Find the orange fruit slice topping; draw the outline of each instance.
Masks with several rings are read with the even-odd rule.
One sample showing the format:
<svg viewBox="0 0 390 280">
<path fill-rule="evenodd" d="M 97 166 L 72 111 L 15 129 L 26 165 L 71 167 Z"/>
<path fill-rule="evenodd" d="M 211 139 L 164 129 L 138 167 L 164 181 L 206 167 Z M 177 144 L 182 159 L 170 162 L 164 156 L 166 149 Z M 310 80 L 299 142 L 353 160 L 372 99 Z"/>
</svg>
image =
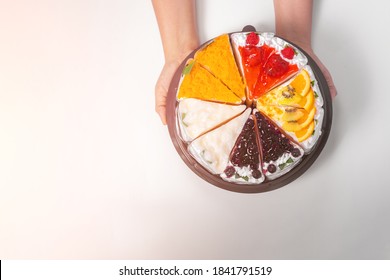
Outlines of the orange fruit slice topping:
<svg viewBox="0 0 390 280">
<path fill-rule="evenodd" d="M 282 128 L 289 132 L 297 132 L 304 129 L 312 122 L 313 122 L 316 109 L 314 106 L 311 111 L 308 113 L 304 110 L 299 110 L 296 112 L 300 112 L 303 113 L 302 117 L 298 118 L 300 119 L 294 120 L 295 119 L 285 121 L 282 125 Z"/>
<path fill-rule="evenodd" d="M 303 117 L 307 114 L 305 111 L 299 108 L 293 107 L 286 107 L 285 109 L 284 107 L 284 112 L 282 116 L 281 115 L 281 120 L 286 122 L 297 121 Z"/>
<path fill-rule="evenodd" d="M 290 86 L 294 88 L 295 92 L 296 93 L 302 96 L 306 96 L 306 95 L 309 91 L 311 86 L 311 82 L 309 73 L 304 69 L 291 81 Z"/>
<path fill-rule="evenodd" d="M 302 142 L 310 137 L 313 133 L 315 126 L 315 124 L 314 119 L 307 127 L 299 131 L 295 132 L 295 134 L 299 142 Z"/>
<path fill-rule="evenodd" d="M 303 128 L 309 125 L 311 121 L 315 120 L 314 119 L 314 117 L 316 110 L 316 109 L 314 106 L 311 111 L 307 114 L 306 115 L 306 116 L 298 120 L 298 122 L 301 126 Z"/>
<path fill-rule="evenodd" d="M 306 101 L 304 104 L 300 103 L 303 108 L 307 111 L 310 112 L 314 106 L 314 101 L 315 99 L 313 90 L 310 88 L 308 93 L 307 93 L 305 97 Z"/>
</svg>

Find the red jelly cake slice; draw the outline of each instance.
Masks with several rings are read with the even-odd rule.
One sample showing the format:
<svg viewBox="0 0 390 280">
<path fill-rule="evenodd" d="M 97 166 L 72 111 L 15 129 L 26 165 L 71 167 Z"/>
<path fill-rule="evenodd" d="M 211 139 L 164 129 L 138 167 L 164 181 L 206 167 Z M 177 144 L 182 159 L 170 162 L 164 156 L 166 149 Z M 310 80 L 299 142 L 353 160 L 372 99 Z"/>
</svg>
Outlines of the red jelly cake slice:
<svg viewBox="0 0 390 280">
<path fill-rule="evenodd" d="M 245 78 L 248 89 L 248 98 L 251 100 L 259 98 L 262 95 L 285 81 L 297 73 L 300 68 L 307 63 L 306 57 L 293 47 L 283 40 L 275 37 L 272 33 L 265 33 L 259 34 L 252 32 L 250 33 L 238 33 L 232 34 L 232 40 L 235 51 L 239 54 L 240 60 L 240 68 Z"/>
</svg>

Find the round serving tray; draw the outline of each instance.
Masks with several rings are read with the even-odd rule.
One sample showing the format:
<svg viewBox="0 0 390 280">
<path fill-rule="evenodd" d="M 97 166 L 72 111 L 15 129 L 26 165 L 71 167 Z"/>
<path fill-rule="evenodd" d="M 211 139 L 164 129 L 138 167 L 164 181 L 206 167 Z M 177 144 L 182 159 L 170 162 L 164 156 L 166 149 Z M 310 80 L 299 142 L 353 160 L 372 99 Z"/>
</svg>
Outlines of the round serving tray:
<svg viewBox="0 0 390 280">
<path fill-rule="evenodd" d="M 181 139 L 179 135 L 176 110 L 178 103 L 176 97 L 182 71 L 188 59 L 193 57 L 196 52 L 211 41 L 206 42 L 200 46 L 191 53 L 187 57 L 178 68 L 171 82 L 167 98 L 167 121 L 169 133 L 173 143 L 178 153 L 189 168 L 201 178 L 217 187 L 231 191 L 243 193 L 257 193 L 270 191 L 284 186 L 290 183 L 306 172 L 318 157 L 325 145 L 331 130 L 332 120 L 332 102 L 328 86 L 324 76 L 319 67 L 311 57 L 303 50 L 298 46 L 283 38 L 282 39 L 298 48 L 308 59 L 308 63 L 314 72 L 318 85 L 323 96 L 324 104 L 323 103 L 324 115 L 322 126 L 322 132 L 313 150 L 308 154 L 303 156 L 299 164 L 293 168 L 288 172 L 280 177 L 273 180 L 266 180 L 259 184 L 239 184 L 225 181 L 218 175 L 212 174 L 193 158 L 188 151 L 188 144 Z M 243 29 L 243 32 L 256 31 L 252 26 L 248 26 Z"/>
</svg>

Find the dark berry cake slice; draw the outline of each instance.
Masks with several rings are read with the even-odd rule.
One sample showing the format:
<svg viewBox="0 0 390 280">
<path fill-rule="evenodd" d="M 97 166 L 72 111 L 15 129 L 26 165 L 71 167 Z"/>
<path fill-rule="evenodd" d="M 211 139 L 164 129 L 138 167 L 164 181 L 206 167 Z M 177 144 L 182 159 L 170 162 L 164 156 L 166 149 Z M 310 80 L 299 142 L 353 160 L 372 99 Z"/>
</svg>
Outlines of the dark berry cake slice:
<svg viewBox="0 0 390 280">
<path fill-rule="evenodd" d="M 267 178 L 274 179 L 286 173 L 301 160 L 304 153 L 303 149 L 288 136 L 276 125 L 267 117 L 255 109 L 254 112 L 256 127 L 259 137 L 260 149 L 262 157 L 262 166 L 263 172 Z"/>
<path fill-rule="evenodd" d="M 252 184 L 258 184 L 264 181 L 265 178 L 262 172 L 262 167 L 258 139 L 256 133 L 254 117 L 252 114 L 247 120 L 242 130 L 237 139 L 229 158 L 229 163 L 225 170 L 221 175 L 222 178 L 227 181 L 232 181 L 237 183 Z"/>
</svg>

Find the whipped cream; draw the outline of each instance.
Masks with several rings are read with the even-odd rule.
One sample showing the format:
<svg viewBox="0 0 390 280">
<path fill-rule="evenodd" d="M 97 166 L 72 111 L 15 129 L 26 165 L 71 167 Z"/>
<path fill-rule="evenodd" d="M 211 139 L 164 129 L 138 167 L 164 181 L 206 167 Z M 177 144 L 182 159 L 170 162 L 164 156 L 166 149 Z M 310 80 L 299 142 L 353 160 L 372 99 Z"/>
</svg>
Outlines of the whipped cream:
<svg viewBox="0 0 390 280">
<path fill-rule="evenodd" d="M 227 177 L 225 173 L 223 173 L 220 175 L 222 179 L 226 181 L 231 182 L 246 184 L 258 184 L 264 181 L 265 179 L 264 175 L 262 173 L 262 175 L 259 179 L 255 179 L 252 174 L 252 171 L 249 166 L 240 167 L 234 166 L 230 161 L 228 166 L 232 166 L 235 170 L 236 174 L 230 177 Z"/>
<path fill-rule="evenodd" d="M 227 121 L 243 112 L 247 107 L 244 105 L 230 105 L 211 102 L 201 100 L 192 98 L 187 98 L 180 101 L 178 105 L 177 114 L 181 134 L 181 138 L 185 141 L 191 141 L 202 134 Z"/>
<path fill-rule="evenodd" d="M 229 161 L 229 156 L 240 133 L 251 112 L 249 107 L 244 113 L 221 126 L 203 135 L 196 139 L 188 146 L 188 150 L 194 158 L 213 174 L 220 174 L 223 172 Z"/>
<path fill-rule="evenodd" d="M 299 146 L 295 144 L 293 144 L 295 148 L 298 148 L 302 154 L 298 157 L 293 157 L 290 153 L 286 153 L 284 154 L 275 161 L 271 161 L 267 163 L 265 161 L 263 164 L 264 171 L 267 178 L 272 180 L 285 174 L 301 161 L 302 157 L 304 153 L 303 149 Z M 275 165 L 276 169 L 277 170 L 273 173 L 272 173 L 268 171 L 268 166 L 271 164 Z"/>
</svg>

